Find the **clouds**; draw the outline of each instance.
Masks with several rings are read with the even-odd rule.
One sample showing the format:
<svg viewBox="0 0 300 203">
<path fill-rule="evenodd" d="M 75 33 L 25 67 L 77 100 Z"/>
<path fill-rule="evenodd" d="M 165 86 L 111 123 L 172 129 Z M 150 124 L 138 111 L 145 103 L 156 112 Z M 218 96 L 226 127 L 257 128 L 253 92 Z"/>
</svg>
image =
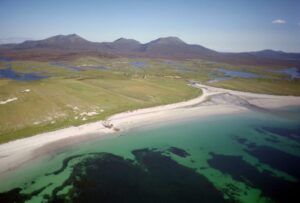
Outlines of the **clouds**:
<svg viewBox="0 0 300 203">
<path fill-rule="evenodd" d="M 286 21 L 282 19 L 276 19 L 272 21 L 272 24 L 286 24 Z"/>
<path fill-rule="evenodd" d="M 272 21 L 272 24 L 283 25 L 284 24 L 288 24 L 289 23 L 288 22 L 286 20 L 282 19 L 276 19 Z M 296 23 L 297 26 L 300 26 L 300 22 L 298 23 Z M 289 24 L 293 25 L 295 25 L 294 23 L 290 23 Z"/>
</svg>

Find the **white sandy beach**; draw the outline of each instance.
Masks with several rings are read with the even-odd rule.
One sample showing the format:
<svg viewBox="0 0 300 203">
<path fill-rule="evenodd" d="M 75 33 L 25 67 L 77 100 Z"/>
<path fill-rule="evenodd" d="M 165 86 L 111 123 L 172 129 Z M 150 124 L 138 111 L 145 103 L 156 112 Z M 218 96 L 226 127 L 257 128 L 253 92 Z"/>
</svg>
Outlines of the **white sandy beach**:
<svg viewBox="0 0 300 203">
<path fill-rule="evenodd" d="M 199 84 L 192 85 L 197 88 L 201 88 L 204 93 L 200 96 L 191 100 L 178 103 L 126 112 L 114 115 L 107 119 L 106 124 L 113 124 L 112 128 L 105 127 L 102 121 L 95 122 L 75 127 L 71 127 L 26 138 L 14 141 L 0 145 L 0 175 L 12 170 L 44 153 L 49 152 L 61 147 L 86 140 L 96 138 L 114 133 L 118 130 L 121 132 L 137 127 L 151 125 L 158 123 L 171 122 L 196 117 L 200 117 L 223 114 L 229 114 L 247 111 L 252 107 L 269 109 L 287 106 L 300 106 L 300 97 L 288 96 L 276 96 L 270 95 L 249 93 L 216 88 Z"/>
</svg>

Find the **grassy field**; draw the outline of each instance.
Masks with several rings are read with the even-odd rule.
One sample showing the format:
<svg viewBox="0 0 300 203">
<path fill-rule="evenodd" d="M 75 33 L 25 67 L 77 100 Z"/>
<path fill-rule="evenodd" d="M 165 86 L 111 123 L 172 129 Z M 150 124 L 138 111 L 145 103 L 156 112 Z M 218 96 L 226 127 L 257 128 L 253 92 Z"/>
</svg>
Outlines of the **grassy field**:
<svg viewBox="0 0 300 203">
<path fill-rule="evenodd" d="M 275 71 L 281 71 L 287 67 L 263 67 L 241 66 L 234 66 L 226 64 L 216 64 L 225 69 L 230 70 L 244 71 L 258 75 L 261 78 L 235 78 L 214 83 L 207 83 L 207 81 L 202 81 L 211 86 L 219 87 L 223 88 L 236 90 L 257 93 L 269 94 L 278 95 L 289 95 L 300 96 L 300 79 L 295 79 L 291 80 L 288 75 L 277 72 Z M 216 73 L 223 77 L 222 73 Z"/>
<path fill-rule="evenodd" d="M 266 67 L 234 66 L 226 64 L 221 64 L 198 60 L 175 61 L 160 59 L 140 59 L 83 57 L 70 61 L 61 61 L 57 63 L 49 62 L 25 61 L 0 62 L 0 70 L 9 66 L 19 73 L 37 73 L 48 77 L 48 78 L 36 81 L 19 81 L 0 78 L 0 102 L 14 97 L 19 98 L 12 102 L 0 105 L 0 143 L 24 137 L 73 125 L 79 125 L 84 123 L 103 119 L 116 113 L 141 108 L 176 102 L 189 99 L 201 94 L 199 90 L 187 85 L 189 80 L 194 80 L 214 86 L 252 92 L 283 95 L 300 95 L 300 80 L 289 80 L 285 75 L 269 70 L 279 70 L 286 67 Z M 261 78 L 246 79 L 238 78 L 212 83 L 207 83 L 214 77 L 221 77 L 225 75 L 217 70 L 221 67 L 230 70 L 240 70 L 258 74 Z M 31 92 L 23 92 L 27 88 Z"/>
<path fill-rule="evenodd" d="M 0 80 L 0 96 L 1 100 L 17 97 L 18 100 L 5 104 L 0 105 L 0 143 L 19 138 L 33 135 L 38 133 L 52 130 L 72 125 L 76 125 L 97 120 L 103 119 L 110 115 L 120 112 L 147 107 L 176 102 L 189 99 L 195 97 L 200 94 L 199 90 L 189 87 L 184 80 L 151 78 L 143 79 L 116 79 L 110 78 L 106 79 L 88 78 L 51 78 L 46 80 L 25 82 L 6 80 Z M 29 88 L 31 92 L 21 92 Z"/>
<path fill-rule="evenodd" d="M 264 94 L 283 95 L 287 95 L 300 96 L 300 82 L 299 80 L 295 81 L 287 81 L 275 80 L 269 79 L 271 80 L 253 79 L 234 79 L 236 80 L 232 80 L 217 82 L 219 83 L 209 84 L 212 86 L 218 87 L 235 90 Z"/>
</svg>

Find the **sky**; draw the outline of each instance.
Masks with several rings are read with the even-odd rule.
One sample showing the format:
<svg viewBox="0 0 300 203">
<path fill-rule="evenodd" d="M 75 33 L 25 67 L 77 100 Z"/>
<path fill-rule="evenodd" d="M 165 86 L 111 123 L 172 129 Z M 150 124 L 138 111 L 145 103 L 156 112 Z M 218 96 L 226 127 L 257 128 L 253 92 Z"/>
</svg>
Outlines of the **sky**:
<svg viewBox="0 0 300 203">
<path fill-rule="evenodd" d="M 60 34 L 70 34 L 75 33 L 90 41 L 113 41 L 121 37 L 130 38 L 145 43 L 160 37 L 177 36 L 187 43 L 198 44 L 218 51 L 235 52 L 269 49 L 280 50 L 288 52 L 300 52 L 300 0 L 0 0 L 0 42 L 17 42 L 29 39 L 41 39 Z"/>
</svg>

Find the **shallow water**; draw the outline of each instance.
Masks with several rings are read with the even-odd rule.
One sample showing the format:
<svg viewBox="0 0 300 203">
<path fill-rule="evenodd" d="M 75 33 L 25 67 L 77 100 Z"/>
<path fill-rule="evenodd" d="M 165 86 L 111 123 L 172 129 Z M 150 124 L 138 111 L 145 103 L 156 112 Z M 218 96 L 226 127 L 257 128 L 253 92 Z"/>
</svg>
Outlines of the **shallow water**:
<svg viewBox="0 0 300 203">
<path fill-rule="evenodd" d="M 287 75 L 289 75 L 290 79 L 296 79 L 300 78 L 300 73 L 298 69 L 294 67 L 289 67 L 291 68 L 287 68 L 281 71 L 279 71 L 277 72 L 283 73 Z"/>
<path fill-rule="evenodd" d="M 297 198 L 300 186 L 300 111 L 290 109 L 286 112 L 280 111 L 273 113 L 250 112 L 241 114 L 217 116 L 190 120 L 182 122 L 137 129 L 124 133 L 120 136 L 114 135 L 69 147 L 43 157 L 26 165 L 0 180 L 0 200 L 7 202 L 19 201 L 38 202 L 56 202 L 64 200 L 71 200 L 75 202 L 108 202 L 158 202 L 212 202 L 266 202 L 270 201 L 285 202 L 289 199 Z"/>
<path fill-rule="evenodd" d="M 171 65 L 171 67 L 175 68 L 177 71 L 182 72 L 192 72 L 192 70 L 182 63 L 176 61 L 168 60 L 164 60 L 164 63 L 170 65 Z"/>
<path fill-rule="evenodd" d="M 74 71 L 79 71 L 84 70 L 80 67 L 79 67 L 67 64 L 60 62 L 51 62 L 48 64 L 55 66 L 67 69 Z"/>
<path fill-rule="evenodd" d="M 3 62 L 8 62 L 12 61 L 12 59 L 8 57 L 0 56 L 0 61 Z"/>
<path fill-rule="evenodd" d="M 214 77 L 214 78 L 208 81 L 208 83 L 214 83 L 228 80 L 233 79 L 230 77 Z"/>
<path fill-rule="evenodd" d="M 207 82 L 210 83 L 214 83 L 229 80 L 235 78 L 257 78 L 262 77 L 258 75 L 253 73 L 243 71 L 229 70 L 221 68 L 216 69 L 218 70 L 216 71 L 221 72 L 225 75 L 221 77 L 219 75 L 215 73 L 211 73 L 210 76 L 211 79 Z"/>
<path fill-rule="evenodd" d="M 51 62 L 48 64 L 55 66 L 67 69 L 73 71 L 77 71 L 94 70 L 108 70 L 109 68 L 105 66 L 99 66 L 85 65 L 81 66 L 79 65 L 77 66 L 68 64 L 61 62 Z"/>
<path fill-rule="evenodd" d="M 224 73 L 225 75 L 225 76 L 229 77 L 233 77 L 248 78 L 256 78 L 260 77 L 259 75 L 252 73 L 243 71 L 229 70 L 221 68 L 218 68 L 217 70 Z"/>
<path fill-rule="evenodd" d="M 142 61 L 131 61 L 133 62 L 129 62 L 129 64 L 136 68 L 145 68 L 147 64 L 146 62 Z"/>
<path fill-rule="evenodd" d="M 47 78 L 47 76 L 43 76 L 38 74 L 39 73 L 24 73 L 18 72 L 14 70 L 8 65 L 8 67 L 3 69 L 0 69 L 0 78 L 5 78 L 15 80 L 25 81 L 40 80 L 46 78 Z"/>
</svg>

